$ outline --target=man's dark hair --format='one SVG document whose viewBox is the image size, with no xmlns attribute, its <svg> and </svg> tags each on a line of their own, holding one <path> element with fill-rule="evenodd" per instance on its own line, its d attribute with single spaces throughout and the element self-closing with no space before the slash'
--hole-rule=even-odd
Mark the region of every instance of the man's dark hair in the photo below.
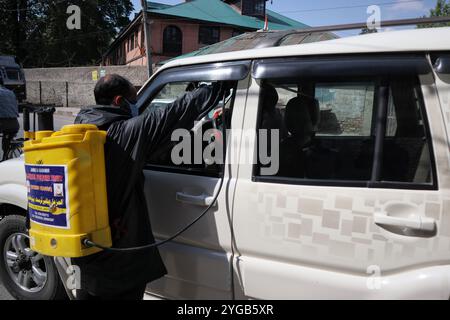
<svg viewBox="0 0 450 320">
<path fill-rule="evenodd" d="M 97 104 L 102 105 L 111 105 L 115 96 L 121 96 L 128 97 L 133 86 L 130 81 L 119 75 L 115 74 L 111 74 L 103 77 L 98 81 L 95 87 L 94 92 L 95 99 Z"/>
</svg>

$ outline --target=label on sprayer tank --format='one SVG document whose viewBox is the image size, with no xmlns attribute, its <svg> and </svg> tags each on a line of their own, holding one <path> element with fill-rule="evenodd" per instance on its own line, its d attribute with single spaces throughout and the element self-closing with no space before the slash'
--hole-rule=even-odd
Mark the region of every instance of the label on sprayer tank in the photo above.
<svg viewBox="0 0 450 320">
<path fill-rule="evenodd" d="M 67 188 L 68 179 L 67 170 L 67 166 L 63 165 L 29 165 L 25 165 L 26 175 L 26 181 L 28 193 L 28 212 L 31 221 L 42 225 L 66 229 L 70 229 L 69 220 L 69 210 Z"/>
</svg>

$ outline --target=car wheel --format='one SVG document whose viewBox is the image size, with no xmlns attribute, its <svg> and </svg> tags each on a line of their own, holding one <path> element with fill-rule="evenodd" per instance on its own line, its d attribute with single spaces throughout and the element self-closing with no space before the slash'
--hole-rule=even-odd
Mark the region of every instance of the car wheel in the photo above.
<svg viewBox="0 0 450 320">
<path fill-rule="evenodd" d="M 15 215 L 5 217 L 0 222 L 0 280 L 12 296 L 21 300 L 58 300 L 67 298 L 64 288 L 61 282 L 55 265 L 51 257 L 44 256 L 30 249 L 25 217 Z"/>
</svg>

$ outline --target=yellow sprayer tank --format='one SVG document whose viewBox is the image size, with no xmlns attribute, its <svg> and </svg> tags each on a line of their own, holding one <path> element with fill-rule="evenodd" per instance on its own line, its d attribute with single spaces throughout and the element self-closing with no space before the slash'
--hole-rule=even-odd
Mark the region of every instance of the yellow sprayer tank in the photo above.
<svg viewBox="0 0 450 320">
<path fill-rule="evenodd" d="M 28 191 L 28 211 L 30 219 L 30 243 L 32 249 L 44 255 L 66 257 L 79 257 L 97 253 L 100 249 L 84 246 L 82 242 L 86 238 L 94 242 L 107 247 L 111 247 L 111 236 L 108 218 L 104 152 L 104 145 L 107 132 L 98 130 L 95 125 L 66 125 L 59 132 L 47 131 L 39 131 L 34 134 L 34 139 L 26 141 L 24 145 L 25 159 L 26 180 Z"/>
</svg>

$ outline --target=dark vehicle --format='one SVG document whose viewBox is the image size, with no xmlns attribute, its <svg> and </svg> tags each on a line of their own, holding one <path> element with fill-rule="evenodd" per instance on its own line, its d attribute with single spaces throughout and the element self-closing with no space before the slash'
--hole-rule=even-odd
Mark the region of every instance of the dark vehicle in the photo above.
<svg viewBox="0 0 450 320">
<path fill-rule="evenodd" d="M 0 77 L 3 77 L 5 87 L 13 91 L 15 94 L 19 102 L 26 100 L 26 83 L 24 73 L 22 69 L 19 64 L 18 65 L 13 56 L 0 56 Z"/>
</svg>

